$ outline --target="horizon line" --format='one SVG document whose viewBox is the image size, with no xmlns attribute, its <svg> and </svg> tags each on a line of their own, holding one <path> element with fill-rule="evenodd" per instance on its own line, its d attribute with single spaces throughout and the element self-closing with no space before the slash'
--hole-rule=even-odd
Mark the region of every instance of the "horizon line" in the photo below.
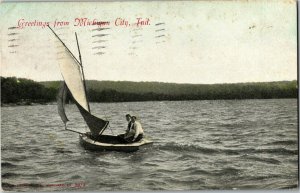
<svg viewBox="0 0 300 193">
<path fill-rule="evenodd" d="M 264 83 L 281 82 L 289 82 L 296 81 L 298 84 L 298 79 L 286 80 L 281 80 L 263 81 L 243 82 L 233 82 L 207 83 L 186 83 L 170 82 L 152 81 L 141 81 L 123 80 L 102 80 L 90 79 L 86 79 L 86 81 L 91 81 L 108 82 L 125 82 L 142 83 L 155 83 L 172 84 L 182 84 L 199 85 L 206 85 L 223 84 L 239 84 L 256 83 Z M 1 77 L 8 78 L 12 78 L 14 77 L 18 79 L 26 79 L 31 80 L 37 82 L 49 82 L 64 81 L 62 80 L 43 80 L 39 81 L 27 78 L 22 77 L 8 76 L 0 76 Z"/>
</svg>

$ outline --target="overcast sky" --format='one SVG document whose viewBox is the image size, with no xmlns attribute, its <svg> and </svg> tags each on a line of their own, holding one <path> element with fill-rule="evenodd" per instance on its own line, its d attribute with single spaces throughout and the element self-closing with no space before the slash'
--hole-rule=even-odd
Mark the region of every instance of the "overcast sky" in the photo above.
<svg viewBox="0 0 300 193">
<path fill-rule="evenodd" d="M 297 79 L 297 52 L 296 7 L 295 1 L 257 1 L 216 1 L 136 2 L 76 3 L 2 3 L 0 7 L 1 37 L 1 76 L 12 76 L 28 78 L 39 81 L 62 79 L 57 61 L 55 37 L 47 27 L 39 26 L 26 26 L 21 29 L 8 29 L 19 25 L 24 25 L 28 22 L 50 22 L 50 26 L 57 32 L 77 58 L 78 54 L 74 32 L 77 32 L 79 40 L 86 79 L 105 80 L 151 81 L 185 83 L 225 83 L 291 80 Z M 100 31 L 92 31 L 98 26 L 74 26 L 76 18 L 86 18 L 99 21 L 109 21 L 108 29 Z M 61 27 L 53 26 L 55 20 L 69 22 L 68 26 Z M 142 18 L 147 25 L 136 27 L 137 18 Z M 131 25 L 126 27 L 121 25 L 121 19 L 125 19 Z M 101 34 L 108 34 L 101 37 Z"/>
</svg>

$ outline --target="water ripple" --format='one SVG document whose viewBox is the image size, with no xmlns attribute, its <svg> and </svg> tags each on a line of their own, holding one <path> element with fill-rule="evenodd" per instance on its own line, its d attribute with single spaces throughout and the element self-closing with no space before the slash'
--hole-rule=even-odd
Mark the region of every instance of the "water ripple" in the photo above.
<svg viewBox="0 0 300 193">
<path fill-rule="evenodd" d="M 106 116 L 111 121 L 111 128 L 115 134 L 124 133 L 127 124 L 124 118 L 125 114 L 130 113 L 138 116 L 144 126 L 145 134 L 154 141 L 154 145 L 133 153 L 111 152 L 99 152 L 87 151 L 79 145 L 78 134 L 65 131 L 57 112 L 56 105 L 47 105 L 8 107 L 1 108 L 1 145 L 2 189 L 12 191 L 97 191 L 172 190 L 232 189 L 292 189 L 297 187 L 298 166 L 297 99 L 275 99 L 273 100 L 243 100 L 187 101 L 140 102 L 124 103 L 91 103 L 92 112 L 101 117 L 105 108 Z M 67 105 L 67 113 L 71 120 L 69 127 L 75 130 L 84 131 L 86 126 L 75 105 Z M 46 186 L 50 184 L 75 184 L 82 183 L 86 186 L 79 188 L 74 187 Z M 111 130 L 106 130 L 105 134 L 111 134 Z"/>
</svg>

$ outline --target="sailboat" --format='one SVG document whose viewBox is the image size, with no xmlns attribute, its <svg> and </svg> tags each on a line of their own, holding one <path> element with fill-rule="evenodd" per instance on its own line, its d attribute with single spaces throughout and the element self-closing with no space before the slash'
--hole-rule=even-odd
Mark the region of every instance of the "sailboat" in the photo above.
<svg viewBox="0 0 300 193">
<path fill-rule="evenodd" d="M 78 60 L 57 34 L 53 30 L 50 26 L 48 26 L 55 36 L 57 45 L 56 48 L 58 52 L 58 60 L 59 66 L 62 76 L 64 80 L 61 85 L 57 96 L 58 112 L 65 126 L 65 130 L 77 133 L 79 134 L 80 143 L 85 149 L 94 150 L 105 150 L 124 151 L 128 152 L 135 151 L 145 146 L 153 143 L 151 140 L 144 138 L 139 141 L 132 143 L 125 143 L 119 136 L 109 135 L 102 134 L 109 125 L 109 121 L 102 119 L 91 114 L 89 103 L 87 96 L 85 79 L 80 52 L 77 35 L 75 32 L 76 39 L 79 55 L 79 60 Z M 67 128 L 67 123 L 69 120 L 65 112 L 65 108 L 66 98 L 68 94 L 73 100 L 84 120 L 89 129 L 90 130 L 84 133 L 80 132 Z"/>
</svg>

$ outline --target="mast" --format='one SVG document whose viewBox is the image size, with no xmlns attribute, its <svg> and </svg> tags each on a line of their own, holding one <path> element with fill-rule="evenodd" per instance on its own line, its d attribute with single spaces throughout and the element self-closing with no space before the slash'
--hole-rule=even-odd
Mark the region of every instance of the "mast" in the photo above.
<svg viewBox="0 0 300 193">
<path fill-rule="evenodd" d="M 79 57 L 81 69 L 83 80 L 84 88 L 86 96 L 87 96 L 87 92 L 85 78 L 83 68 L 81 54 L 78 41 L 77 35 L 76 31 L 75 33 L 77 44 L 79 55 Z M 87 98 L 88 110 L 90 113 L 90 106 L 88 100 Z"/>
</svg>

